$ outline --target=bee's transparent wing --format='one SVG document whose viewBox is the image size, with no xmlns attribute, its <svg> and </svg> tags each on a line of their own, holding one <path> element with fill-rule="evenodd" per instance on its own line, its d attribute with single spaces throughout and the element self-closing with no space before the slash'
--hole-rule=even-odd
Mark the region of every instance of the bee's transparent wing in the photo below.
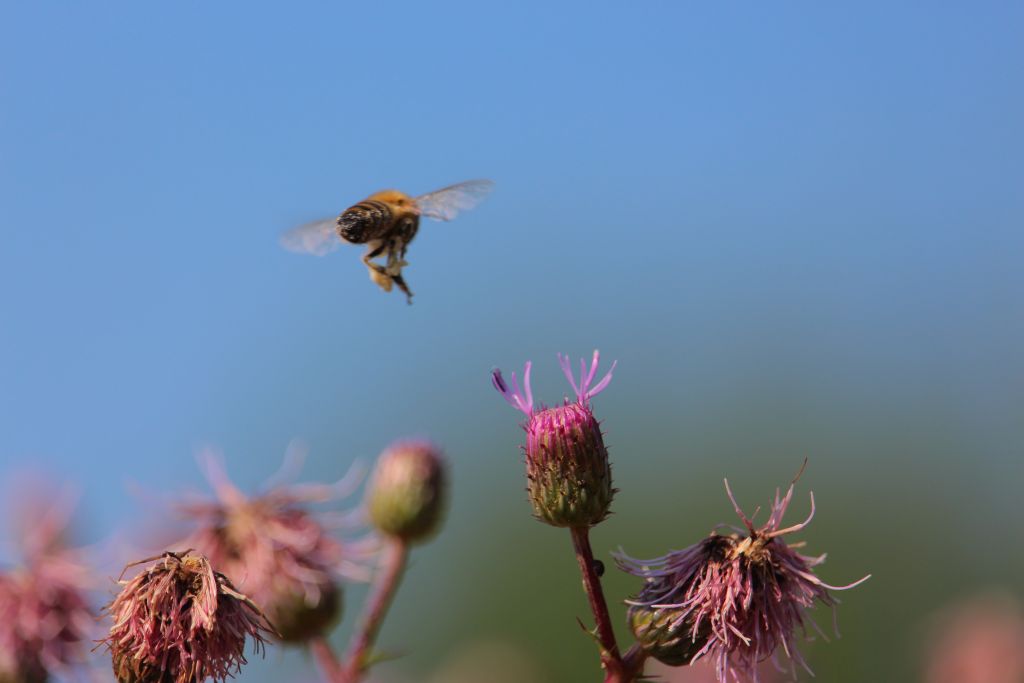
<svg viewBox="0 0 1024 683">
<path fill-rule="evenodd" d="M 440 221 L 449 221 L 456 217 L 460 212 L 475 207 L 493 188 L 494 182 L 482 179 L 467 181 L 416 197 L 415 201 L 421 215 Z"/>
<path fill-rule="evenodd" d="M 341 245 L 342 241 L 336 230 L 336 218 L 330 218 L 302 224 L 283 233 L 280 239 L 280 244 L 286 249 L 293 252 L 310 254 L 322 256 L 333 251 Z"/>
</svg>

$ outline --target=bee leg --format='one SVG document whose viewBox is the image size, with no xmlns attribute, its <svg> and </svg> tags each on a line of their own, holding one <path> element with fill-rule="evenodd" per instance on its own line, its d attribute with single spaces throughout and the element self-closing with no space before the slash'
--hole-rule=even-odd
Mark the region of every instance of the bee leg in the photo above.
<svg viewBox="0 0 1024 683">
<path fill-rule="evenodd" d="M 382 244 L 376 248 L 368 251 L 362 256 L 362 261 L 368 268 L 377 272 L 383 275 L 388 275 L 387 270 L 385 267 L 370 260 L 380 255 L 386 250 L 386 245 Z"/>
<path fill-rule="evenodd" d="M 407 303 L 411 305 L 413 294 L 400 274 L 395 274 L 390 276 L 391 279 L 407 297 Z"/>
<path fill-rule="evenodd" d="M 370 269 L 369 273 L 371 280 L 386 292 L 390 292 L 393 285 L 393 281 L 391 277 L 380 273 L 378 271 Z"/>
<path fill-rule="evenodd" d="M 380 287 L 386 291 L 390 291 L 393 279 L 385 267 L 370 260 L 380 255 L 385 251 L 386 245 L 383 244 L 366 252 L 362 257 L 362 261 L 369 270 L 371 279 Z"/>
</svg>

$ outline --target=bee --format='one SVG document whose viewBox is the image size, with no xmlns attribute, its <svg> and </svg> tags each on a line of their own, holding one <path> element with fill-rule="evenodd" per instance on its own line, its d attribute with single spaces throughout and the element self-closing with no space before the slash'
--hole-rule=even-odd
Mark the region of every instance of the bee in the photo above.
<svg viewBox="0 0 1024 683">
<path fill-rule="evenodd" d="M 385 190 L 373 194 L 342 212 L 337 218 L 318 220 L 295 227 L 284 233 L 281 238 L 282 246 L 291 251 L 322 256 L 334 250 L 343 242 L 368 245 L 361 261 L 367 266 L 371 280 L 385 291 L 390 292 L 393 285 L 401 289 L 410 304 L 413 294 L 402 274 L 402 269 L 409 264 L 405 259 L 408 246 L 417 234 L 421 216 L 440 221 L 450 221 L 462 211 L 475 207 L 494 186 L 490 180 L 470 180 L 414 197 L 397 190 Z M 383 263 L 374 262 L 374 258 L 383 258 Z"/>
</svg>

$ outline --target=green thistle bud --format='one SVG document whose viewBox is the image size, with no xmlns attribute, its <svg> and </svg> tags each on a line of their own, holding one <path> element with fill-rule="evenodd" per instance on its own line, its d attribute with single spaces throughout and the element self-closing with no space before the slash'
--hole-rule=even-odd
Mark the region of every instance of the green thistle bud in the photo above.
<svg viewBox="0 0 1024 683">
<path fill-rule="evenodd" d="M 529 497 L 536 517 L 542 521 L 556 527 L 586 528 L 597 524 L 607 517 L 615 491 L 612 485 L 611 467 L 600 427 L 590 407 L 590 400 L 610 383 L 613 367 L 596 385 L 591 386 L 597 371 L 599 355 L 595 350 L 589 372 L 583 361 L 579 384 L 575 381 L 567 357 L 559 356 L 561 366 L 576 394 L 577 401 L 552 408 L 534 408 L 529 376 L 531 364 L 526 364 L 522 391 L 513 372 L 511 388 L 505 382 L 499 370 L 492 372 L 492 383 L 510 404 L 527 415 L 528 421 L 524 424 L 527 434 L 525 450 Z"/>
<path fill-rule="evenodd" d="M 380 456 L 374 476 L 369 488 L 368 509 L 371 522 L 380 532 L 407 542 L 423 541 L 437 530 L 443 514 L 445 498 L 446 474 L 442 458 L 438 450 L 428 443 L 419 441 L 405 441 L 391 446 Z"/>
<path fill-rule="evenodd" d="M 343 595 L 340 587 L 332 582 L 322 587 L 318 599 L 312 600 L 300 591 L 278 596 L 266 606 L 268 617 L 277 630 L 281 641 L 292 644 L 301 644 L 326 634 L 337 622 L 342 612 Z"/>
<path fill-rule="evenodd" d="M 689 663 L 704 646 L 710 633 L 710 628 L 701 628 L 696 635 L 692 633 L 692 621 L 686 617 L 686 608 L 656 608 L 649 605 L 631 605 L 627 612 L 629 625 L 637 641 L 650 656 L 669 666 L 681 666 Z M 650 591 L 654 594 L 663 593 L 664 586 Z M 639 601 L 646 597 L 647 590 L 638 597 Z"/>
</svg>

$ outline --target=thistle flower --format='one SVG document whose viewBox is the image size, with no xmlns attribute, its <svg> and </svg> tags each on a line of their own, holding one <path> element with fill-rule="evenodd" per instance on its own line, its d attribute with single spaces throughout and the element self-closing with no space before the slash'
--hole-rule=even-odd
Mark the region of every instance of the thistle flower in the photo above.
<svg viewBox="0 0 1024 683">
<path fill-rule="evenodd" d="M 443 512 L 446 481 L 445 471 L 440 451 L 430 444 L 422 441 L 403 441 L 390 446 L 380 457 L 369 488 L 367 505 L 370 519 L 378 530 L 387 535 L 409 542 L 422 541 L 436 531 Z"/>
<path fill-rule="evenodd" d="M 182 543 L 201 552 L 264 611 L 284 642 L 300 643 L 323 634 L 337 621 L 342 607 L 342 589 L 338 579 L 367 580 L 369 576 L 368 563 L 373 550 L 367 539 L 345 542 L 329 533 L 327 515 L 315 515 L 306 507 L 310 504 L 327 501 L 346 493 L 351 483 L 344 480 L 334 485 L 274 486 L 257 496 L 247 497 L 229 481 L 220 458 L 208 453 L 202 461 L 217 497 L 214 502 L 193 502 L 180 505 L 179 509 L 201 526 Z"/>
<path fill-rule="evenodd" d="M 156 562 L 129 581 L 121 580 L 123 588 L 107 609 L 115 621 L 108 635 L 102 642 L 111 652 L 114 673 L 119 683 L 200 683 L 209 679 L 219 683 L 236 674 L 247 661 L 244 654 L 246 638 L 252 639 L 254 652 L 262 654 L 266 636 L 272 629 L 259 609 L 249 598 L 235 590 L 228 578 L 213 569 L 208 559 L 189 550 L 182 553 L 168 552 L 159 557 L 130 564 L 127 568 L 149 562 Z"/>
<path fill-rule="evenodd" d="M 611 381 L 615 362 L 602 379 L 592 386 L 599 362 L 599 353 L 595 349 L 589 370 L 582 358 L 579 383 L 575 381 L 568 356 L 558 355 L 560 365 L 575 393 L 576 400 L 571 403 L 567 397 L 561 406 L 535 408 L 530 383 L 531 362 L 525 364 L 522 390 L 513 372 L 510 387 L 496 368 L 492 373 L 492 383 L 510 405 L 524 413 L 528 419 L 523 426 L 527 433 L 527 441 L 524 448 L 528 483 L 528 492 L 536 517 L 552 526 L 585 528 L 599 523 L 607 516 L 615 491 L 612 487 L 611 469 L 601 430 L 590 406 L 591 399 L 602 391 Z"/>
<path fill-rule="evenodd" d="M 726 481 L 726 491 L 745 528 L 742 534 L 713 534 L 693 546 L 652 560 L 635 560 L 621 553 L 615 557 L 621 569 L 646 581 L 638 597 L 627 602 L 629 622 L 642 647 L 657 660 L 675 666 L 711 657 L 719 681 L 748 679 L 758 681 L 757 664 L 775 655 L 779 646 L 789 659 L 807 669 L 793 638 L 798 627 L 806 633 L 806 622 L 822 633 L 806 611 L 817 601 L 832 608 L 837 602 L 828 591 L 849 589 L 865 581 L 869 575 L 847 586 L 832 586 L 821 581 L 812 570 L 825 561 L 825 555 L 810 557 L 797 552 L 781 538 L 805 528 L 815 513 L 812 493 L 810 517 L 798 525 L 782 528 L 782 520 L 794 493 L 792 484 L 783 498 L 777 489 L 768 521 L 757 529 L 736 503 Z"/>
<path fill-rule="evenodd" d="M 22 520 L 20 544 L 25 565 L 0 574 L 0 683 L 43 683 L 53 674 L 66 676 L 71 669 L 85 661 L 87 646 L 95 620 L 85 596 L 94 579 L 85 565 L 80 551 L 67 547 L 66 527 L 74 506 L 70 496 L 60 494 L 43 496 L 43 492 L 34 492 L 15 516 Z"/>
</svg>

